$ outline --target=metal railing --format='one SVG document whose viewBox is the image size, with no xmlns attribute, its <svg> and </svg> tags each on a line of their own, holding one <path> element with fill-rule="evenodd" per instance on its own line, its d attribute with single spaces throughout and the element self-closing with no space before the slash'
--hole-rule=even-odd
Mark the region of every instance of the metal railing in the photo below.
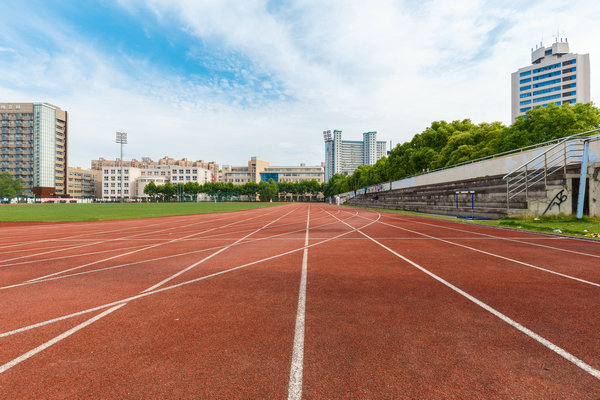
<svg viewBox="0 0 600 400">
<path fill-rule="evenodd" d="M 505 175 L 503 178 L 506 182 L 507 209 L 510 209 L 510 200 L 523 193 L 525 194 L 525 200 L 528 200 L 529 190 L 533 185 L 540 184 L 543 180 L 544 188 L 547 188 L 548 178 L 559 171 L 566 175 L 568 165 L 576 165 L 581 164 L 583 155 L 584 141 L 591 133 L 600 131 L 600 129 L 594 129 L 562 138 L 555 144 L 542 153 Z"/>
</svg>

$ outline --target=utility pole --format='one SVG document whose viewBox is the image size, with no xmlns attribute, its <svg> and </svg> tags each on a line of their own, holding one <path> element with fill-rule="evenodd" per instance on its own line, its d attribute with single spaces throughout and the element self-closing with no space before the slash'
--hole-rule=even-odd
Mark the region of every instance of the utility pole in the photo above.
<svg viewBox="0 0 600 400">
<path fill-rule="evenodd" d="M 116 143 L 118 143 L 121 145 L 120 148 L 121 153 L 120 160 L 120 164 L 121 186 L 121 203 L 125 202 L 124 201 L 124 189 L 123 164 L 123 144 L 127 144 L 127 133 L 125 132 L 116 132 Z"/>
</svg>

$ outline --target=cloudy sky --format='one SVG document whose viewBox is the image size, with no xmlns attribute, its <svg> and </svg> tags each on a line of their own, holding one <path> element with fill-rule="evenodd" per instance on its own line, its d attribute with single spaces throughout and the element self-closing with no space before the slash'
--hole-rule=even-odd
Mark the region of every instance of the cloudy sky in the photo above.
<svg viewBox="0 0 600 400">
<path fill-rule="evenodd" d="M 125 158 L 172 156 L 243 166 L 252 155 L 267 158 L 273 165 L 318 164 L 324 159 L 323 129 L 341 129 L 345 139 L 361 140 L 363 131 L 378 131 L 378 139 L 403 143 L 435 121 L 469 118 L 475 122 L 494 121 L 510 122 L 510 73 L 530 63 L 530 49 L 541 42 L 550 46 L 558 33 L 568 39 L 573 53 L 590 53 L 593 102 L 600 93 L 600 23 L 600 2 L 591 0 L 497 1 L 457 0 L 424 1 L 304 0 L 295 1 L 231 0 L 2 0 L 0 12 L 0 102 L 50 102 L 70 112 L 69 165 L 89 168 L 91 158 L 117 158 L 120 149 L 114 142 L 115 130 L 129 132 L 129 144 L 125 146 Z"/>
</svg>

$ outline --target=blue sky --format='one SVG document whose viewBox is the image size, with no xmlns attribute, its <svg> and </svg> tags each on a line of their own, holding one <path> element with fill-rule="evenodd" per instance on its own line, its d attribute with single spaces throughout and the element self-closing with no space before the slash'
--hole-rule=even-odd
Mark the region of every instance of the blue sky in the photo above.
<svg viewBox="0 0 600 400">
<path fill-rule="evenodd" d="M 542 40 L 549 46 L 557 32 L 569 39 L 572 52 L 591 53 L 593 102 L 600 89 L 594 78 L 600 71 L 594 55 L 600 53 L 600 29 L 593 16 L 600 15 L 600 4 L 592 1 L 501 2 L 468 0 L 445 1 L 335 0 L 326 2 L 310 0 L 280 2 L 215 0 L 143 0 L 57 1 L 9 0 L 3 2 L 0 23 L 0 101 L 49 102 L 70 111 L 69 165 L 89 167 L 91 158 L 118 156 L 113 132 L 123 130 L 130 134 L 124 157 L 185 157 L 227 164 L 245 164 L 250 156 L 260 156 L 277 165 L 318 164 L 323 160 L 322 130 L 341 129 L 346 139 L 360 139 L 362 132 L 376 130 L 380 141 L 404 142 L 424 129 L 434 120 L 510 121 L 510 73 L 529 63 L 530 49 Z"/>
</svg>

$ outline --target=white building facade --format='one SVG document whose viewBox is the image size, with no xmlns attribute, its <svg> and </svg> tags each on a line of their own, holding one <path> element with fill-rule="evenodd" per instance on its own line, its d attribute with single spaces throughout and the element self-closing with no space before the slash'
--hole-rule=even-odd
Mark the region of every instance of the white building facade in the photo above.
<svg viewBox="0 0 600 400">
<path fill-rule="evenodd" d="M 386 141 L 377 141 L 377 132 L 373 131 L 363 133 L 363 141 L 356 141 L 342 140 L 342 131 L 338 130 L 328 130 L 323 132 L 325 147 L 325 168 L 324 173 L 326 182 L 336 173 L 340 173 L 344 175 L 350 175 L 361 165 L 373 165 L 382 157 L 386 155 Z"/>
<path fill-rule="evenodd" d="M 540 46 L 531 52 L 531 65 L 522 68 L 511 74 L 511 111 L 512 123 L 519 116 L 523 115 L 529 110 L 538 105 L 545 106 L 551 103 L 559 104 L 590 103 L 590 69 L 589 54 L 577 54 L 569 53 L 569 46 L 566 40 L 558 40 L 549 47 Z"/>
<path fill-rule="evenodd" d="M 123 167 L 123 179 L 121 179 L 121 167 L 104 167 L 102 171 L 102 199 L 106 201 L 117 201 L 121 199 L 121 189 L 123 192 L 123 199 L 126 201 L 148 198 L 144 191 L 145 186 L 153 181 L 157 186 L 169 182 L 175 185 L 181 183 L 196 182 L 201 185 L 212 180 L 212 172 L 206 168 L 198 167 L 191 167 L 171 165 L 149 165 L 147 168 Z"/>
</svg>

